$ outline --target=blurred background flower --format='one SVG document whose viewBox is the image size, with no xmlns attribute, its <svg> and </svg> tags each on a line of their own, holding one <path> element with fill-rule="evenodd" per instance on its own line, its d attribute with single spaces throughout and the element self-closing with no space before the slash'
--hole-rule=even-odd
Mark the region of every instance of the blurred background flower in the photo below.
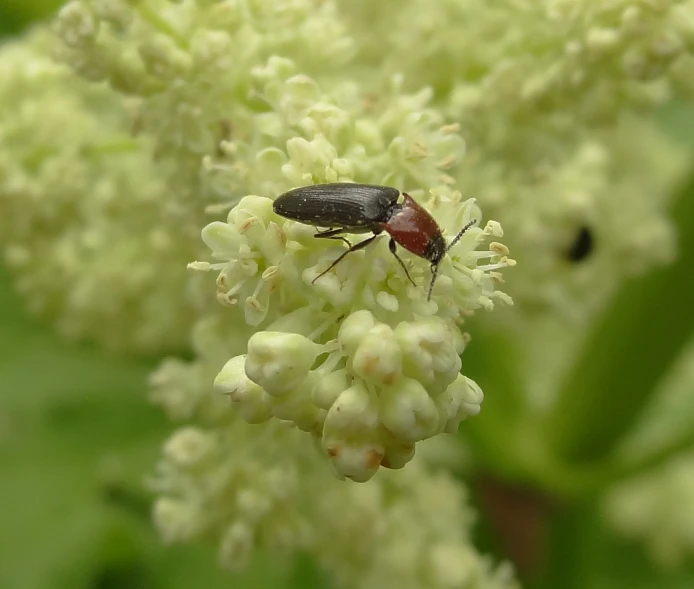
<svg viewBox="0 0 694 589">
<path fill-rule="evenodd" d="M 690 587 L 694 582 L 694 272 L 693 80 L 694 4 L 691 0 L 425 0 L 366 2 L 359 0 L 36 0 L 3 2 L 0 12 L 0 226 L 0 465 L 0 586 L 23 589 L 216 586 L 335 588 Z M 313 239 L 314 229 L 274 215 L 270 199 L 295 186 L 339 180 L 383 184 L 405 189 L 430 210 L 448 238 L 473 217 L 478 222 L 445 258 L 432 298 L 408 283 L 383 237 L 314 284 L 310 281 L 342 251 L 343 243 Z M 418 286 L 430 276 L 423 260 L 402 254 Z"/>
</svg>

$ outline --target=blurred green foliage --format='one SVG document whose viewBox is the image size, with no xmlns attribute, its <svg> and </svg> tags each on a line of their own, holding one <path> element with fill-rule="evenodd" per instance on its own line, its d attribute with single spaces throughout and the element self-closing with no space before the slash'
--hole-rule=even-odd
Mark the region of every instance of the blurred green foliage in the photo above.
<svg viewBox="0 0 694 589">
<path fill-rule="evenodd" d="M 0 3 L 0 35 L 6 35 L 15 34 L 21 31 L 27 27 L 33 22 L 49 18 L 63 3 L 63 0 L 3 0 Z"/>
</svg>

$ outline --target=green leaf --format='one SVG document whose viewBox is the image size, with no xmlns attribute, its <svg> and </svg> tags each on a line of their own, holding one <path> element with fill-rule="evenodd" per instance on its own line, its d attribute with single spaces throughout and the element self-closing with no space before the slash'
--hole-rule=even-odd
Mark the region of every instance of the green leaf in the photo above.
<svg viewBox="0 0 694 589">
<path fill-rule="evenodd" d="M 643 550 L 641 544 L 613 535 L 594 501 L 576 504 L 573 508 L 558 511 L 553 519 L 547 544 L 548 550 L 547 561 L 550 565 L 542 581 L 527 585 L 527 589 L 552 589 L 559 587 L 570 589 L 685 589 L 694 586 L 694 564 L 668 570 L 658 566 Z"/>
<path fill-rule="evenodd" d="M 35 21 L 43 20 L 49 18 L 65 3 L 64 0 L 3 0 L 0 4 L 0 36 L 19 33 Z"/>
<path fill-rule="evenodd" d="M 165 547 L 150 523 L 150 498 L 144 483 L 158 456 L 161 445 L 172 427 L 158 409 L 148 404 L 145 394 L 150 363 L 110 356 L 90 347 L 69 345 L 28 318 L 9 289 L 7 275 L 0 273 L 0 494 L 0 587 L 19 589 L 131 589 L 146 588 L 187 589 L 200 586 L 206 589 L 278 587 L 286 586 L 287 569 L 260 556 L 249 572 L 234 576 L 218 567 L 215 545 Z"/>
</svg>

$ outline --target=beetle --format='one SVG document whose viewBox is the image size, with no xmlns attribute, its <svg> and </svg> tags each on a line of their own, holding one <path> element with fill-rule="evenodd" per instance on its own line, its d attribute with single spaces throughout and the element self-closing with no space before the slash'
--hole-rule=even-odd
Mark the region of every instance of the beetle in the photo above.
<svg viewBox="0 0 694 589">
<path fill-rule="evenodd" d="M 447 246 L 438 224 L 430 213 L 407 194 L 392 187 L 352 183 L 328 183 L 295 188 L 277 197 L 273 205 L 274 212 L 284 218 L 329 229 L 316 232 L 315 238 L 340 239 L 349 247 L 329 267 L 313 279 L 313 283 L 337 265 L 348 253 L 365 248 L 384 232 L 390 236 L 389 248 L 403 269 L 410 282 L 415 285 L 404 263 L 397 253 L 397 245 L 430 262 L 432 274 L 427 300 L 430 300 L 439 265 L 446 254 L 477 220 L 473 220 L 466 224 Z M 353 245 L 343 235 L 360 233 L 373 233 L 371 237 Z"/>
</svg>

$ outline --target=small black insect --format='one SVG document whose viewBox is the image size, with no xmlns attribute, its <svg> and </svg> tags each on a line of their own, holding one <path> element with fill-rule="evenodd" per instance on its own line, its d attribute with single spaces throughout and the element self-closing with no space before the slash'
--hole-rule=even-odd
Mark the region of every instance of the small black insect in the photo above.
<svg viewBox="0 0 694 589">
<path fill-rule="evenodd" d="M 566 252 L 565 255 L 568 260 L 572 262 L 579 262 L 584 260 L 589 257 L 594 247 L 594 240 L 593 235 L 589 228 L 583 225 L 579 230 L 573 242 Z"/>
<path fill-rule="evenodd" d="M 396 244 L 431 263 L 432 276 L 427 299 L 430 299 L 440 262 L 449 250 L 476 221 L 467 223 L 447 246 L 441 230 L 432 216 L 406 193 L 402 193 L 402 201 L 400 191 L 391 187 L 351 183 L 329 183 L 296 188 L 281 195 L 274 202 L 273 209 L 278 215 L 300 222 L 330 229 L 315 234 L 317 238 L 339 239 L 345 242 L 349 249 L 341 255 L 324 271 L 315 278 L 313 282 L 333 268 L 350 252 L 365 248 L 384 231 L 390 235 L 389 248 L 405 272 L 409 280 L 414 284 L 404 263 L 397 254 Z M 373 233 L 372 236 L 354 245 L 350 244 L 343 234 Z"/>
</svg>

